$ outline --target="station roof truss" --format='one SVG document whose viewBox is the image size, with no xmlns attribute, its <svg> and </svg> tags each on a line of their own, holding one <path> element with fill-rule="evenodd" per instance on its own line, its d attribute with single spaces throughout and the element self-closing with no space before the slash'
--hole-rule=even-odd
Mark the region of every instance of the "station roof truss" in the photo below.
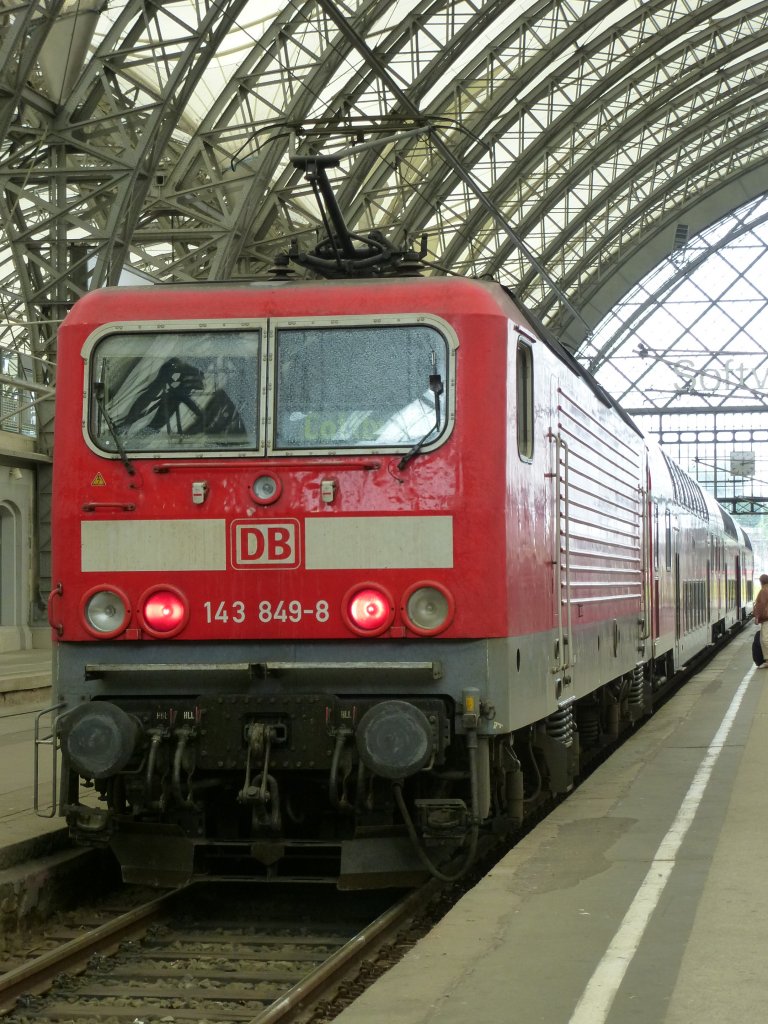
<svg viewBox="0 0 768 1024">
<path fill-rule="evenodd" d="M 431 272 L 496 278 L 513 290 L 537 320 L 572 351 L 579 351 L 612 307 L 647 273 L 703 228 L 764 194 L 768 131 L 768 4 L 714 0 L 159 0 L 0 0 L 0 354 L 25 356 L 33 385 L 48 390 L 55 383 L 55 330 L 73 301 L 88 288 L 119 283 L 128 271 L 140 281 L 183 281 L 264 278 L 291 242 L 312 247 L 323 227 L 310 185 L 290 157 L 320 152 L 339 156 L 333 187 L 351 231 L 380 230 L 398 245 L 425 243 Z M 592 342 L 589 358 L 597 367 L 611 356 Z"/>
</svg>

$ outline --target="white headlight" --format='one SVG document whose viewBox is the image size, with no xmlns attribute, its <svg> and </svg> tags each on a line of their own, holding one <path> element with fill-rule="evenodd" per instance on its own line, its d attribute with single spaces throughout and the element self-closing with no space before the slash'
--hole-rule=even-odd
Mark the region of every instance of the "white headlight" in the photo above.
<svg viewBox="0 0 768 1024">
<path fill-rule="evenodd" d="M 431 633 L 440 631 L 449 623 L 453 613 L 453 603 L 448 592 L 433 585 L 422 585 L 413 590 L 407 598 L 404 611 L 409 624 L 418 632 Z"/>
<path fill-rule="evenodd" d="M 84 612 L 87 623 L 94 632 L 105 634 L 113 634 L 118 632 L 124 627 L 127 616 L 127 608 L 125 602 L 116 592 L 109 590 L 102 590 L 95 593 L 89 598 L 85 606 Z"/>
<path fill-rule="evenodd" d="M 252 486 L 252 492 L 256 501 L 261 504 L 270 504 L 274 502 L 279 498 L 282 489 L 279 479 L 268 474 L 264 474 L 255 479 Z"/>
</svg>

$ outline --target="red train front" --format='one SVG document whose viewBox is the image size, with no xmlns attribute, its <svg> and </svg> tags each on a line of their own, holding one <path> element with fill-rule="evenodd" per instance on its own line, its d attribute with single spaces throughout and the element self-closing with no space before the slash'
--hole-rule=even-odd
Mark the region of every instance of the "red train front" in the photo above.
<svg viewBox="0 0 768 1024">
<path fill-rule="evenodd" d="M 578 717 L 594 742 L 609 730 L 607 705 L 642 699 L 666 653 L 652 647 L 646 447 L 630 424 L 533 335 L 508 295 L 497 284 L 419 278 L 386 281 L 104 290 L 78 302 L 60 330 L 54 514 L 54 589 L 49 610 L 56 637 L 57 728 L 64 758 L 62 801 L 73 833 L 80 841 L 112 845 L 127 879 L 171 884 L 203 872 L 281 877 L 320 873 L 348 886 L 401 883 L 454 859 L 451 872 L 472 861 L 482 832 L 511 828 L 542 789 L 563 791 L 574 779 Z M 80 802 L 79 779 L 93 780 L 104 806 Z"/>
</svg>

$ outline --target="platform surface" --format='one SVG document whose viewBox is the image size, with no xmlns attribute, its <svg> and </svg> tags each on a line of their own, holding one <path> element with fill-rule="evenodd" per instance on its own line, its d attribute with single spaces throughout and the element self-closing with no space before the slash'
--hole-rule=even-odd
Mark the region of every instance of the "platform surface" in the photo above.
<svg viewBox="0 0 768 1024">
<path fill-rule="evenodd" d="M 398 964 L 336 1018 L 339 1024 L 512 1024 L 757 1024 L 768 1019 L 768 885 L 768 671 L 755 670 L 750 657 L 751 628 L 746 630 L 648 721 L 618 752 L 513 850 Z"/>
<path fill-rule="evenodd" d="M 40 771 L 40 810 L 45 816 L 38 816 L 34 809 L 34 726 L 36 715 L 44 705 L 32 704 L 19 704 L 0 709 L 0 869 L 13 864 L 27 856 L 49 850 L 49 843 L 37 842 L 50 834 L 65 831 L 65 824 L 61 817 L 48 816 L 51 810 L 52 776 L 51 747 L 41 748 Z"/>
<path fill-rule="evenodd" d="M 562 1024 L 750 1024 L 768 1019 L 768 888 L 764 881 L 768 849 L 768 673 L 751 666 L 749 628 L 664 706 L 625 745 L 511 852 L 397 965 L 336 1019 L 343 1024 L 462 1024 L 473 1021 Z M 33 733 L 39 702 L 0 708 L 0 857 L 62 831 L 62 818 L 39 818 L 32 809 Z M 40 771 L 44 789 L 48 771 L 43 760 Z"/>
<path fill-rule="evenodd" d="M 50 648 L 39 649 L 35 648 L 23 651 L 0 652 L 0 714 L 14 705 L 47 698 L 50 692 L 52 672 L 52 652 Z"/>
</svg>

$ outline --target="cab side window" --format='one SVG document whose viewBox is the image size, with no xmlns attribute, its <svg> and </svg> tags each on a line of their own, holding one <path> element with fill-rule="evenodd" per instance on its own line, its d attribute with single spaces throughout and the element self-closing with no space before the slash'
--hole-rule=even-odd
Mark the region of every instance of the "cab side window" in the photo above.
<svg viewBox="0 0 768 1024">
<path fill-rule="evenodd" d="M 528 460 L 533 457 L 533 361 L 531 348 L 525 343 L 518 341 L 516 362 L 517 432 L 518 451 L 521 458 Z"/>
</svg>

